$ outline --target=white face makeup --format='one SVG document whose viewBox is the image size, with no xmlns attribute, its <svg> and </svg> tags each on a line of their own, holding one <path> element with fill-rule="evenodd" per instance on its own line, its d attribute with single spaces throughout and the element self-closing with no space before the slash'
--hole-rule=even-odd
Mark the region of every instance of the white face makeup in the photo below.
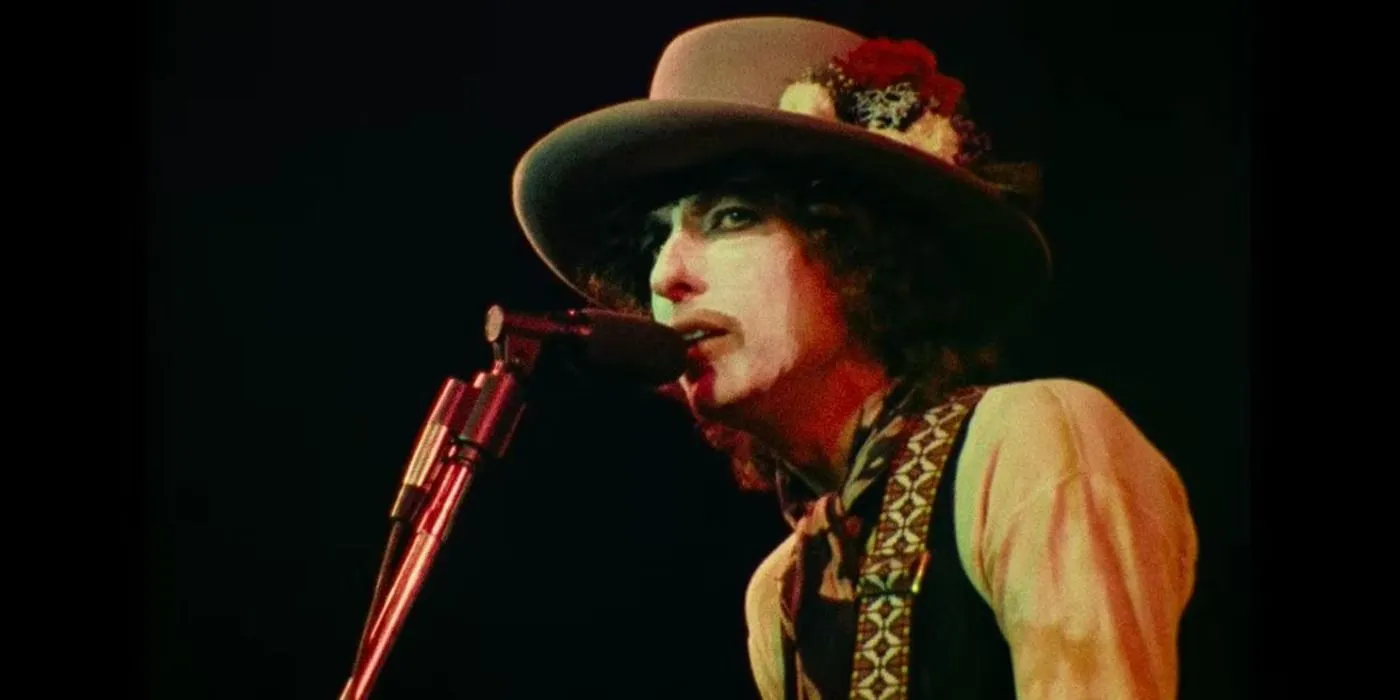
<svg viewBox="0 0 1400 700">
<path fill-rule="evenodd" d="M 778 397 L 802 394 L 791 390 L 795 383 L 817 381 L 846 346 L 846 327 L 827 270 L 807 254 L 793 224 L 765 207 L 737 195 L 690 197 L 653 213 L 652 225 L 667 228 L 650 276 L 653 318 L 691 338 L 689 368 L 681 382 L 693 410 L 702 415 L 741 423 L 762 419 L 763 412 L 793 408 L 774 404 Z"/>
</svg>

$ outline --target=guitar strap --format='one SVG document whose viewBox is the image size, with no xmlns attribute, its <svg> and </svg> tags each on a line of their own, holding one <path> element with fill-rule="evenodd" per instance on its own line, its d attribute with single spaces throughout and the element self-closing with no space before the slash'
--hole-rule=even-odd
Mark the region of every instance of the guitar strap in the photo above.
<svg viewBox="0 0 1400 700">
<path fill-rule="evenodd" d="M 908 696 L 910 634 L 913 609 L 931 554 L 928 547 L 931 517 L 944 467 L 962 426 L 986 390 L 976 387 L 959 391 L 921 416 L 922 425 L 918 425 L 892 464 L 877 525 L 867 541 L 856 589 L 858 615 L 850 691 L 852 700 L 905 700 Z"/>
</svg>

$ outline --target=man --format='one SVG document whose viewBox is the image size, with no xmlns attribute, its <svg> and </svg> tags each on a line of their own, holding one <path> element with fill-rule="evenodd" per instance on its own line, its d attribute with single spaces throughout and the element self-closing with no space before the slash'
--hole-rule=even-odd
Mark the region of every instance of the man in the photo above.
<svg viewBox="0 0 1400 700">
<path fill-rule="evenodd" d="M 787 18 L 756 18 L 713 23 L 682 34 L 663 53 L 648 99 L 603 109 L 557 128 L 522 158 L 515 179 L 515 209 L 530 240 L 553 271 L 598 304 L 646 311 L 690 340 L 690 364 L 678 386 L 714 444 L 730 452 L 745 483 L 773 488 L 795 531 L 757 569 L 747 594 L 749 649 L 756 683 L 764 698 L 912 697 L 1169 698 L 1177 694 L 1177 626 L 1194 584 L 1197 539 L 1183 486 L 1171 466 L 1105 394 L 1079 381 L 1052 379 L 988 386 L 975 383 L 998 334 L 1025 312 L 1049 279 L 1049 256 L 1037 226 L 1014 205 L 1014 187 L 992 184 L 999 170 L 978 161 L 985 142 L 960 110 L 963 85 L 938 71 L 934 54 L 912 42 L 871 41 L 827 24 Z"/>
</svg>

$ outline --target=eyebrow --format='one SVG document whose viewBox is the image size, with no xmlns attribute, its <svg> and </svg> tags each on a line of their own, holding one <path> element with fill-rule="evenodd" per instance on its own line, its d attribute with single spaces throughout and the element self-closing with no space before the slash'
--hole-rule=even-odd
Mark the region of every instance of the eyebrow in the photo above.
<svg viewBox="0 0 1400 700">
<path fill-rule="evenodd" d="M 668 202 L 649 211 L 644 219 L 644 226 L 649 228 L 653 226 L 664 226 L 668 231 L 672 224 L 675 211 L 678 207 L 685 206 L 688 216 L 693 216 L 697 213 L 706 211 L 715 198 L 704 195 L 688 196 Z"/>
<path fill-rule="evenodd" d="M 730 198 L 740 199 L 754 205 L 759 204 L 755 195 L 745 190 L 741 183 L 727 183 L 721 186 L 673 200 L 648 212 L 644 223 L 649 225 L 653 223 L 670 227 L 674 211 L 679 206 L 684 206 L 689 216 L 703 216 L 725 199 Z"/>
<path fill-rule="evenodd" d="M 674 203 L 658 207 L 647 212 L 643 220 L 644 227 L 649 228 L 653 226 L 664 226 L 668 227 L 671 225 L 672 213 L 676 205 Z"/>
</svg>

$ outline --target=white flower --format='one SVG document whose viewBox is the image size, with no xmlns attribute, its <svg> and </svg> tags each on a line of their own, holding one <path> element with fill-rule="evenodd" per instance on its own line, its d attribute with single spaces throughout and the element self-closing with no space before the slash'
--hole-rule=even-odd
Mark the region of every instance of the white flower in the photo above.
<svg viewBox="0 0 1400 700">
<path fill-rule="evenodd" d="M 872 127 L 870 131 L 890 138 L 928 153 L 952 164 L 960 149 L 960 138 L 949 119 L 934 112 L 930 111 L 925 113 L 904 131 L 893 129 Z"/>
<path fill-rule="evenodd" d="M 799 82 L 788 86 L 781 97 L 779 107 L 784 111 L 793 112 L 826 119 L 836 119 L 835 103 L 831 94 L 825 86 L 809 82 Z"/>
<path fill-rule="evenodd" d="M 902 83 L 881 89 L 864 90 L 855 94 L 857 117 L 861 123 L 877 127 L 891 127 L 903 122 L 907 114 L 918 105 L 919 95 L 909 83 Z"/>
</svg>

